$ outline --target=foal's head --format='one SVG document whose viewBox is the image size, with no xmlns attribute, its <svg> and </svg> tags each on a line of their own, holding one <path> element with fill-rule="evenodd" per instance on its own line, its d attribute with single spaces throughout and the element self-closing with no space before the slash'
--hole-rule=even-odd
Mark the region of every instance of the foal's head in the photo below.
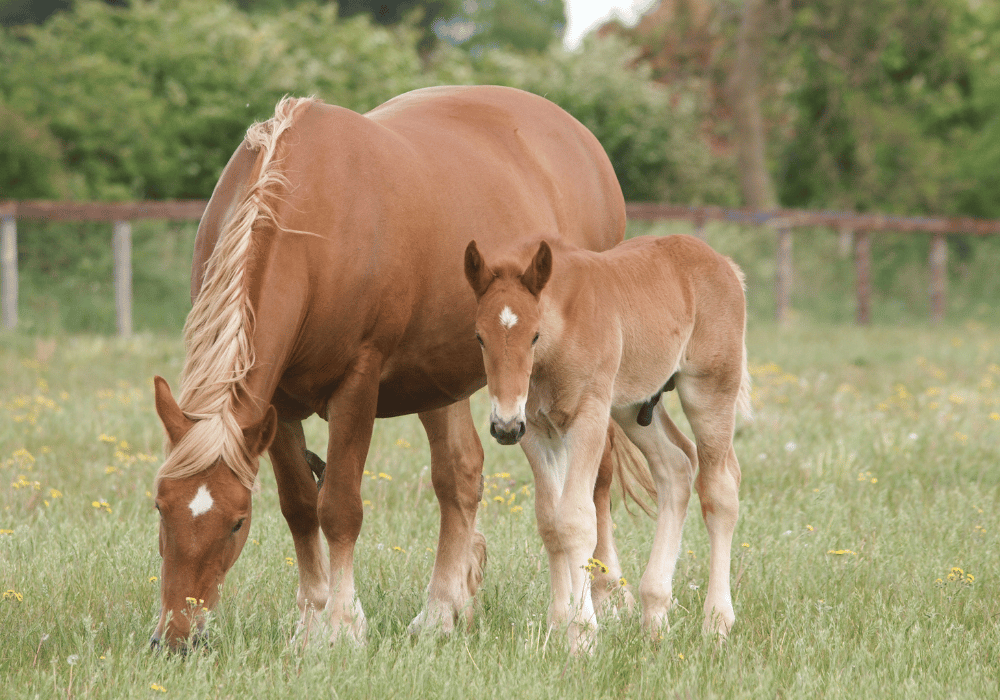
<svg viewBox="0 0 1000 700">
<path fill-rule="evenodd" d="M 533 362 L 535 345 L 538 340 L 541 319 L 539 297 L 552 272 L 552 252 L 547 242 L 542 242 L 532 260 L 525 269 L 511 265 L 488 266 L 473 240 L 467 247 L 465 257 L 465 275 L 477 298 L 476 334 L 482 349 L 491 404 L 491 434 L 500 444 L 509 445 L 517 443 L 525 432 L 525 408 Z"/>
</svg>

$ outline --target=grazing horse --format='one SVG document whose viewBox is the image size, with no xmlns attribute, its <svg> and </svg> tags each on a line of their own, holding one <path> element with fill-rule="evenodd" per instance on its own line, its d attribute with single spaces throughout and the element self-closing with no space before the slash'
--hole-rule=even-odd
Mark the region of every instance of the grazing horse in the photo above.
<svg viewBox="0 0 1000 700">
<path fill-rule="evenodd" d="M 694 237 L 680 236 L 636 238 L 600 254 L 558 240 L 529 244 L 513 255 L 484 257 L 475 240 L 466 247 L 465 274 L 477 300 L 476 335 L 482 348 L 491 405 L 491 433 L 502 445 L 520 442 L 533 470 L 536 487 L 536 519 L 548 554 L 552 589 L 550 625 L 567 625 L 572 650 L 589 649 L 596 624 L 588 574 L 600 519 L 591 498 L 598 473 L 610 416 L 646 459 L 655 484 L 658 510 L 652 553 L 639 587 L 645 627 L 656 637 L 666 625 L 672 598 L 672 579 L 693 482 L 697 488 L 711 544 L 710 577 L 705 606 L 705 629 L 727 634 L 735 619 L 730 590 L 730 551 L 737 518 L 740 469 L 732 444 L 736 410 L 749 415 L 749 383 L 745 346 L 745 303 L 742 273 L 733 262 Z M 695 437 L 694 443 L 679 430 L 658 400 L 662 392 L 676 388 Z"/>
<path fill-rule="evenodd" d="M 311 99 L 284 99 L 271 119 L 252 126 L 223 172 L 198 228 L 192 272 L 192 308 L 184 329 L 186 354 L 176 401 L 164 379 L 155 378 L 155 406 L 166 431 L 166 459 L 156 475 L 156 506 L 160 514 L 161 614 L 151 645 L 177 647 L 201 628 L 247 538 L 260 456 L 266 449 L 273 465 L 281 509 L 292 534 L 298 566 L 297 604 L 301 614 L 297 634 L 364 640 L 367 620 L 355 590 L 354 549 L 363 519 L 361 481 L 375 418 L 418 413 L 430 443 L 433 486 L 440 505 L 440 538 L 425 605 L 410 627 L 449 630 L 462 618 L 471 619 L 471 604 L 486 561 L 485 539 L 476 529 L 476 512 L 481 498 L 483 453 L 471 416 L 468 397 L 485 384 L 484 366 L 473 333 L 475 305 L 464 283 L 459 259 L 471 234 L 493 255 L 523 243 L 528 232 L 548 230 L 585 249 L 604 250 L 623 240 L 625 222 L 624 199 L 609 160 L 595 137 L 570 115 L 542 97 L 502 87 L 438 87 L 406 93 L 363 115 Z M 307 451 L 301 422 L 314 413 L 329 421 L 329 444 L 325 461 Z"/>
</svg>

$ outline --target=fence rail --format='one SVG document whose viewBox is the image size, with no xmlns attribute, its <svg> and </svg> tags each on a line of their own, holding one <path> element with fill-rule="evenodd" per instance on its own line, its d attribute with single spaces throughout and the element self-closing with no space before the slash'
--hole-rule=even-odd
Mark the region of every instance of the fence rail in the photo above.
<svg viewBox="0 0 1000 700">
<path fill-rule="evenodd" d="M 882 231 L 924 233 L 932 236 L 929 264 L 931 273 L 929 294 L 932 322 L 944 320 L 947 302 L 947 234 L 962 234 L 983 236 L 1000 234 L 1000 220 L 988 220 L 965 217 L 913 217 L 784 209 L 764 211 L 715 207 L 692 207 L 653 203 L 628 203 L 625 208 L 631 220 L 684 220 L 692 223 L 696 235 L 704 237 L 704 225 L 711 220 L 773 229 L 777 238 L 777 263 L 775 280 L 776 318 L 783 322 L 788 315 L 792 282 L 792 229 L 808 227 L 832 228 L 838 232 L 845 254 L 853 243 L 858 324 L 870 323 L 870 235 Z M 17 326 L 18 282 L 17 259 L 17 219 L 55 221 L 103 221 L 113 224 L 112 240 L 117 331 L 125 337 L 132 333 L 132 310 L 131 220 L 156 219 L 179 221 L 200 219 L 207 204 L 205 200 L 118 203 L 93 203 L 34 201 L 0 201 L 0 300 L 2 324 L 6 330 Z"/>
</svg>

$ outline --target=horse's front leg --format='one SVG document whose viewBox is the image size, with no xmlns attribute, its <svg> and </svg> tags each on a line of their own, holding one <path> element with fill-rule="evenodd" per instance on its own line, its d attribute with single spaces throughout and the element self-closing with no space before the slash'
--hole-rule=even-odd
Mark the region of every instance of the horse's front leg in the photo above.
<svg viewBox="0 0 1000 700">
<path fill-rule="evenodd" d="M 319 521 L 328 544 L 330 557 L 330 589 L 326 618 L 331 626 L 330 641 L 345 637 L 363 644 L 367 625 L 365 615 L 355 589 L 353 562 L 355 545 L 360 532 L 363 516 L 363 506 L 360 489 L 365 462 L 370 444 L 376 412 L 381 364 L 380 357 L 375 353 L 359 357 L 326 405 L 329 430 L 328 458 L 322 487 L 319 492 L 318 509 Z"/>
<path fill-rule="evenodd" d="M 329 594 L 328 573 L 321 546 L 319 521 L 317 511 L 318 494 L 316 484 L 306 458 L 306 447 L 301 421 L 279 421 L 275 438 L 268 450 L 276 479 L 281 510 L 291 532 L 296 553 L 299 578 L 297 602 L 301 615 L 294 638 L 305 643 L 310 639 L 319 614 L 326 607 Z"/>
<path fill-rule="evenodd" d="M 460 618 L 472 623 L 472 599 L 481 581 L 486 563 L 486 544 L 484 536 L 476 529 L 476 514 L 482 495 L 483 449 L 473 422 L 468 399 L 443 408 L 418 414 L 430 442 L 432 481 L 440 508 L 439 544 L 429 585 L 427 607 L 410 623 L 411 634 L 432 628 L 449 633 Z"/>
</svg>

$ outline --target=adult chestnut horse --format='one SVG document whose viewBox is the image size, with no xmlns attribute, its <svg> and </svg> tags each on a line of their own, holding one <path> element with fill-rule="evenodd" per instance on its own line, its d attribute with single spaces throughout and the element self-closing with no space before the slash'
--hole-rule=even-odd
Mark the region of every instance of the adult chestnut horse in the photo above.
<svg viewBox="0 0 1000 700">
<path fill-rule="evenodd" d="M 523 245 L 516 255 L 486 257 L 473 240 L 465 252 L 465 274 L 477 300 L 476 335 L 482 347 L 492 409 L 491 433 L 502 445 L 520 442 L 534 472 L 536 518 L 548 555 L 552 586 L 551 625 L 568 626 L 570 648 L 575 651 L 590 647 L 596 623 L 587 562 L 600 539 L 601 519 L 592 502 L 611 417 L 625 435 L 613 443 L 633 443 L 642 452 L 652 474 L 658 505 L 657 525 L 650 560 L 640 584 L 644 626 L 656 637 L 662 632 L 672 600 L 672 579 L 694 480 L 711 542 L 709 582 L 704 605 L 705 629 L 727 635 L 735 619 L 730 590 L 731 543 L 737 519 L 740 467 L 732 444 L 736 411 L 750 414 L 750 380 L 746 365 L 744 276 L 734 263 L 694 237 L 680 236 L 635 238 L 603 253 L 582 250 L 561 240 Z M 677 428 L 659 399 L 663 392 L 676 388 L 696 441 L 692 441 Z M 614 449 L 611 456 L 616 464 L 629 453 Z"/>
<path fill-rule="evenodd" d="M 309 99 L 284 99 L 271 120 L 252 126 L 221 176 L 199 227 L 192 272 L 192 309 L 185 326 L 186 357 L 176 402 L 163 378 L 155 378 L 156 408 L 167 433 L 167 457 L 156 477 L 156 505 L 160 513 L 161 615 L 152 642 L 179 646 L 216 602 L 225 576 L 246 542 L 260 454 L 269 451 L 282 510 L 292 534 L 298 562 L 300 629 L 363 640 L 367 623 L 355 589 L 353 559 L 363 514 L 360 484 L 375 418 L 418 413 L 430 441 L 433 485 L 441 508 L 440 538 L 425 606 L 410 627 L 450 629 L 461 616 L 471 617 L 471 603 L 485 564 L 485 538 L 474 528 L 481 491 L 483 451 L 472 421 L 468 397 L 485 384 L 483 361 L 473 333 L 475 305 L 462 274 L 462 253 L 470 237 L 496 255 L 542 231 L 588 249 L 604 250 L 623 240 L 624 200 L 612 168 L 596 137 L 568 114 L 542 97 L 501 87 L 438 87 L 405 93 L 364 115 Z M 301 421 L 315 413 L 329 421 L 329 445 L 320 489 L 312 474 L 323 469 L 322 461 L 306 451 Z"/>
</svg>

